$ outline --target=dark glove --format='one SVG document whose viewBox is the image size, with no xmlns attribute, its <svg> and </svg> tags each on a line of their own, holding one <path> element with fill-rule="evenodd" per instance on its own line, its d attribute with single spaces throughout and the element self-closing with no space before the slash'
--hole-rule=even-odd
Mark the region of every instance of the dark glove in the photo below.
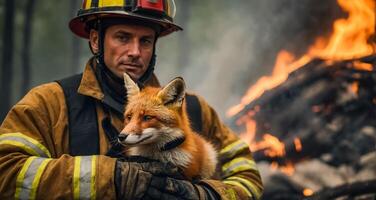
<svg viewBox="0 0 376 200">
<path fill-rule="evenodd" d="M 197 183 L 193 183 L 189 181 L 176 179 L 168 177 L 154 177 L 151 182 L 149 187 L 146 192 L 144 199 L 150 200 L 155 199 L 162 199 L 175 200 L 179 199 L 190 200 L 219 200 L 220 198 L 218 194 L 212 189 L 204 184 Z"/>
<path fill-rule="evenodd" d="M 129 159 L 125 160 L 118 159 L 116 163 L 115 174 L 115 185 L 116 189 L 117 199 L 130 199 L 132 200 L 137 199 L 141 199 L 145 194 L 151 183 L 156 176 L 171 177 L 180 178 L 182 177 L 179 169 L 171 164 L 145 159 L 138 158 L 136 159 Z"/>
</svg>

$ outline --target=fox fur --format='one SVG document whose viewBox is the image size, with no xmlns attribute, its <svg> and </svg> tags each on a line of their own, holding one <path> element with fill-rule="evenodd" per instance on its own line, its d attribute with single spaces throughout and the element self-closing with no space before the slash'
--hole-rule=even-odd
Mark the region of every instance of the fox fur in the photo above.
<svg viewBox="0 0 376 200">
<path fill-rule="evenodd" d="M 214 174 L 217 163 L 217 154 L 215 149 L 212 144 L 207 141 L 197 133 L 192 131 L 185 107 L 184 99 L 185 95 L 185 83 L 183 79 L 179 77 L 174 79 L 162 88 L 146 87 L 141 90 L 133 80 L 124 72 L 124 80 L 127 91 L 127 104 L 124 115 L 125 121 L 125 126 L 119 136 L 119 142 L 126 147 L 124 152 L 130 156 L 141 156 L 159 160 L 163 162 L 170 162 L 183 170 L 183 174 L 189 179 L 200 178 L 209 178 Z M 168 145 L 177 141 L 179 145 L 175 146 L 171 149 L 163 149 Z"/>
</svg>

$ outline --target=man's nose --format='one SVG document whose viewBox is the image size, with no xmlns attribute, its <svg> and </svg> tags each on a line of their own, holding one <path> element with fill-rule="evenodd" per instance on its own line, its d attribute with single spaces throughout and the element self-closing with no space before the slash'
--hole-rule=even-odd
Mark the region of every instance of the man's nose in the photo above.
<svg viewBox="0 0 376 200">
<path fill-rule="evenodd" d="M 140 55 L 140 45 L 138 41 L 133 41 L 129 46 L 129 48 L 128 55 L 132 57 L 139 57 Z"/>
</svg>

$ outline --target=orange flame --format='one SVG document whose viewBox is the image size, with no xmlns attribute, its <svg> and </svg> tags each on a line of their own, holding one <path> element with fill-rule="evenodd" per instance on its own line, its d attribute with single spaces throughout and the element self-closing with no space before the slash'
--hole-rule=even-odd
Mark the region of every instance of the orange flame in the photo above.
<svg viewBox="0 0 376 200">
<path fill-rule="evenodd" d="M 373 71 L 373 66 L 371 64 L 367 63 L 360 62 L 358 61 L 354 61 L 353 64 L 355 69 L 366 71 Z"/>
<path fill-rule="evenodd" d="M 376 43 L 369 44 L 369 38 L 375 34 L 375 21 L 376 17 L 375 12 L 375 0 L 356 0 L 351 1 L 347 0 L 337 0 L 338 4 L 342 7 L 343 10 L 349 13 L 348 18 L 336 20 L 333 26 L 333 32 L 329 39 L 320 37 L 316 39 L 315 43 L 310 47 L 305 55 L 296 60 L 294 55 L 284 50 L 280 51 L 276 60 L 274 69 L 271 76 L 266 76 L 262 77 L 252 86 L 248 90 L 245 95 L 241 100 L 240 104 L 234 106 L 229 109 L 227 113 L 228 116 L 233 116 L 242 110 L 249 103 L 263 94 L 267 90 L 272 89 L 286 80 L 289 73 L 295 70 L 316 57 L 332 60 L 349 59 L 363 56 L 371 54 L 376 51 Z"/>
<path fill-rule="evenodd" d="M 280 169 L 279 167 L 280 171 L 289 176 L 292 176 L 294 174 L 295 170 L 294 166 L 292 162 L 287 162 L 285 165 L 281 166 L 280 165 Z"/>
<path fill-rule="evenodd" d="M 310 189 L 307 188 L 303 190 L 303 195 L 305 196 L 309 196 L 313 195 L 313 191 Z"/>
<path fill-rule="evenodd" d="M 295 139 L 294 137 L 294 142 L 296 151 L 299 152 L 302 150 L 302 146 L 301 141 L 300 139 L 296 137 Z"/>
<path fill-rule="evenodd" d="M 281 142 L 280 142 L 278 138 L 275 137 L 270 134 L 264 134 L 263 136 L 263 140 L 254 144 L 250 144 L 252 145 L 250 147 L 252 151 L 264 150 L 265 155 L 269 156 L 270 157 L 281 157 L 285 155 L 285 145 Z"/>
</svg>

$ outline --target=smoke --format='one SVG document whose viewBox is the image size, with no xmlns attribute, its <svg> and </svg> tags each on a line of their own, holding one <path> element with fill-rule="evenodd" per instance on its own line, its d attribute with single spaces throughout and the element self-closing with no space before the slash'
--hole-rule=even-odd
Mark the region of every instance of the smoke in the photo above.
<svg viewBox="0 0 376 200">
<path fill-rule="evenodd" d="M 244 0 L 235 2 L 221 1 L 209 1 L 207 12 L 194 11 L 199 7 L 193 5 L 189 23 L 184 27 L 189 41 L 189 52 L 186 66 L 175 68 L 180 65 L 175 57 L 177 52 L 167 52 L 170 47 L 178 45 L 181 38 L 174 36 L 168 39 L 162 39 L 159 46 L 159 55 L 168 54 L 158 59 L 157 73 L 162 78 L 162 83 L 166 83 L 173 76 L 182 75 L 186 81 L 188 89 L 204 97 L 215 109 L 224 120 L 227 108 L 239 103 L 246 90 L 261 76 L 270 74 L 274 64 L 275 57 L 280 50 L 285 49 L 298 55 L 302 54 L 318 35 L 326 35 L 331 32 L 331 25 L 335 18 L 343 16 L 335 0 L 307 0 L 303 1 L 291 0 L 271 0 L 255 1 Z"/>
</svg>

